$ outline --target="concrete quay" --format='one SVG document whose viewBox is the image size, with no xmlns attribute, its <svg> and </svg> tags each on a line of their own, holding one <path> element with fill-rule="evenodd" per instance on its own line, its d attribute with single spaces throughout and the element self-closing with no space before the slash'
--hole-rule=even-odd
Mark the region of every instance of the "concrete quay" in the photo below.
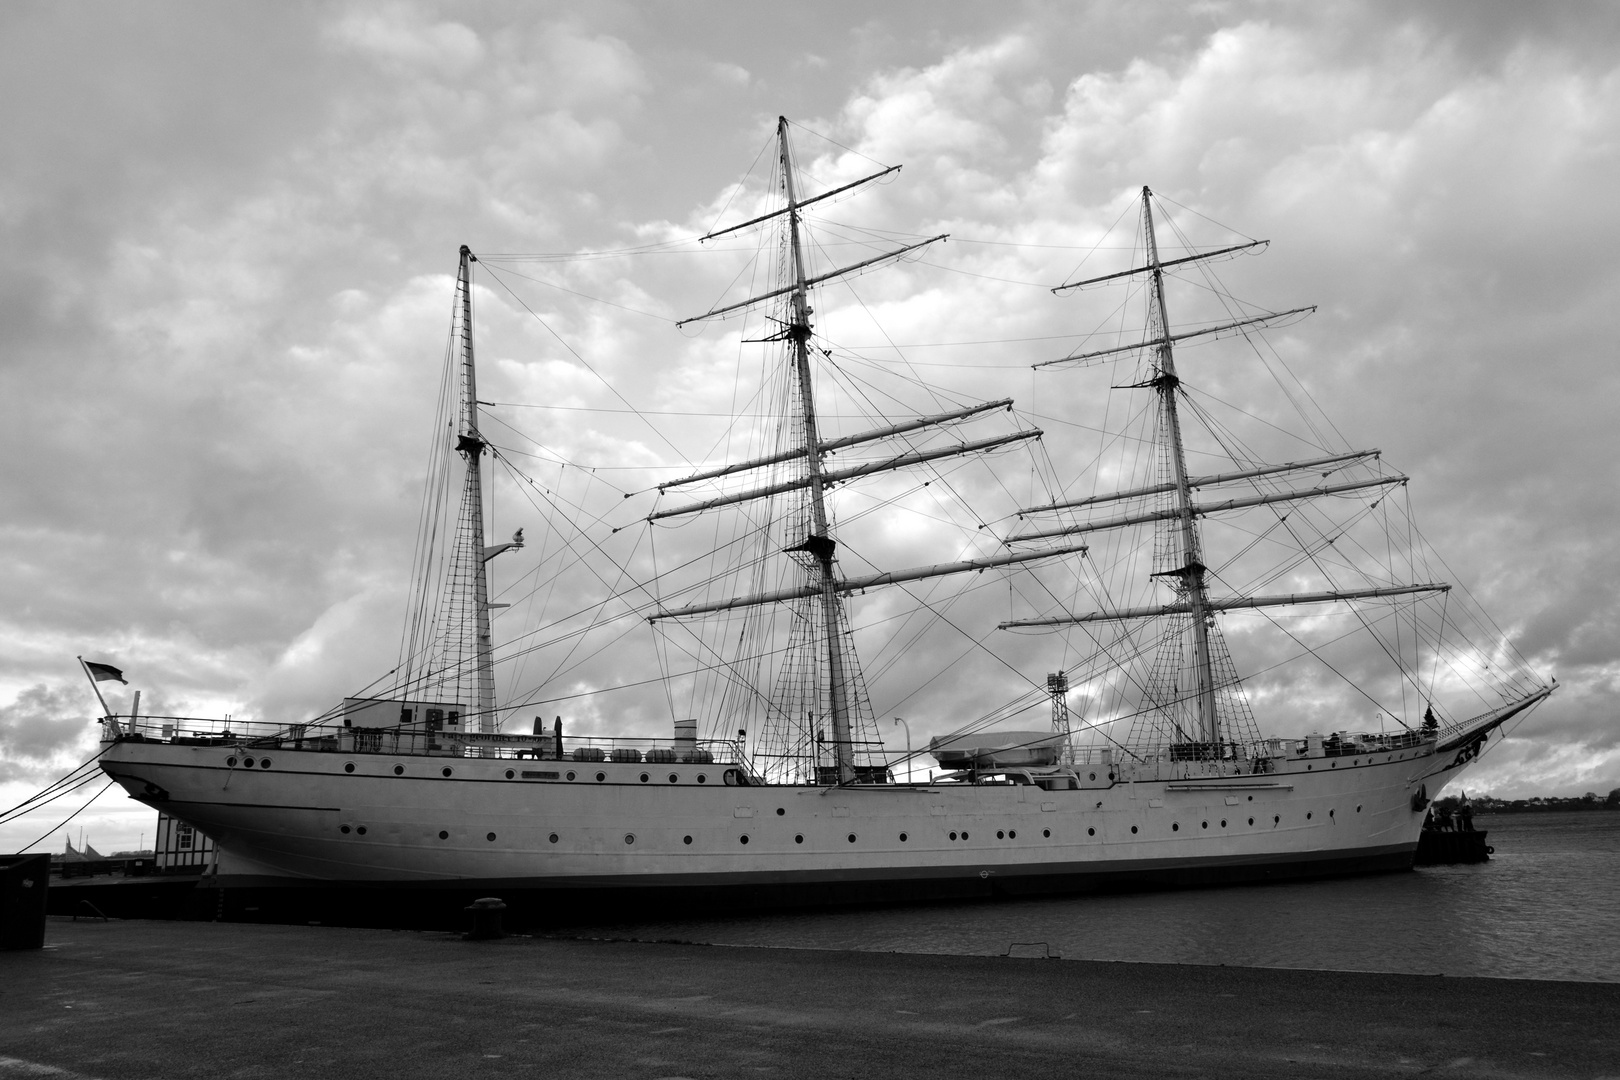
<svg viewBox="0 0 1620 1080">
<path fill-rule="evenodd" d="M 304 926 L 50 919 L 44 950 L 0 953 L 0 1078 L 375 1077 L 886 1077 L 1100 1076 L 1105 1077 L 1620 1077 L 1620 985 L 1240 968 L 763 949 L 539 937 L 468 942 L 453 934 Z"/>
</svg>

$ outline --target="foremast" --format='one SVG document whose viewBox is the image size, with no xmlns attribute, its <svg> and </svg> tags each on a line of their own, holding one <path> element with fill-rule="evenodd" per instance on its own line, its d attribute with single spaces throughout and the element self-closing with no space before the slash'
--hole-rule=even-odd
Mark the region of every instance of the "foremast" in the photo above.
<svg viewBox="0 0 1620 1080">
<path fill-rule="evenodd" d="M 830 534 L 825 499 L 826 484 L 822 455 L 814 450 L 821 444 L 809 360 L 810 314 L 798 200 L 786 118 L 778 117 L 778 149 L 787 204 L 788 225 L 794 283 L 787 334 L 791 344 L 808 462 L 810 529 L 800 548 L 812 558 L 815 569 L 814 585 L 819 591 L 829 671 L 829 704 L 839 782 L 851 783 L 856 777 L 848 685 L 841 642 L 842 604 L 836 589 L 835 560 L 836 542 Z"/>
<path fill-rule="evenodd" d="M 1194 490 L 1241 481 L 1319 471 L 1324 478 L 1343 468 L 1380 457 L 1377 450 L 1353 451 L 1284 464 L 1250 467 L 1220 474 L 1193 476 L 1188 474 L 1179 403 L 1180 382 L 1173 351 L 1176 341 L 1224 335 L 1314 312 L 1314 307 L 1266 313 L 1193 330 L 1172 333 L 1164 283 L 1165 269 L 1265 247 L 1267 241 L 1251 241 L 1166 261 L 1159 254 L 1150 187 L 1141 188 L 1141 222 L 1146 260 L 1142 266 L 1057 286 L 1055 294 L 1131 277 L 1146 277 L 1148 312 L 1145 340 L 1038 363 L 1033 367 L 1084 364 L 1123 354 L 1149 354 L 1152 358 L 1149 378 L 1132 386 L 1155 391 L 1161 461 L 1159 483 L 1024 509 L 1020 517 L 1168 494 L 1169 506 L 1061 525 L 1026 529 L 1008 539 L 1013 544 L 1153 523 L 1169 524 L 1170 550 L 1155 558 L 1155 576 L 1174 580 L 1176 599 L 1170 603 L 1006 621 L 1000 627 L 1047 627 L 1165 617 L 1185 617 L 1190 625 L 1193 655 L 1191 696 L 1199 745 L 1181 750 L 1200 758 L 1221 758 L 1223 737 L 1234 737 L 1217 708 L 1218 696 L 1237 689 L 1215 621 L 1216 611 L 1395 597 L 1448 591 L 1445 583 L 1405 584 L 1269 596 L 1210 597 L 1199 518 L 1212 514 L 1406 484 L 1405 475 L 1386 474 L 1286 490 L 1258 490 L 1253 494 L 1195 503 Z M 1178 687 L 1167 687 L 1169 695 L 1157 703 L 1160 709 L 1185 698 Z M 1175 655 L 1178 638 L 1168 633 L 1161 643 L 1161 654 Z"/>
<path fill-rule="evenodd" d="M 1177 398 L 1178 381 L 1164 289 L 1163 268 L 1159 260 L 1149 187 L 1142 187 L 1142 217 L 1151 287 L 1149 294 L 1149 332 L 1157 341 L 1156 372 L 1151 382 L 1158 395 L 1161 420 L 1167 439 L 1166 451 L 1171 469 L 1180 536 L 1180 563 L 1163 572 L 1178 579 L 1190 613 L 1194 645 L 1195 703 L 1202 741 L 1213 747 L 1220 743 L 1220 727 L 1216 709 L 1210 649 L 1208 595 L 1190 483 L 1187 474 Z"/>
</svg>

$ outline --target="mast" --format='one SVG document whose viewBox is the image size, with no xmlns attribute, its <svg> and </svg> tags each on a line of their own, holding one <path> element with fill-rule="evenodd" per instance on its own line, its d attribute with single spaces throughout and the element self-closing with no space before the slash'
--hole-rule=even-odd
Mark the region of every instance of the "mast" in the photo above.
<svg viewBox="0 0 1620 1080">
<path fill-rule="evenodd" d="M 460 403 L 456 448 L 465 461 L 466 471 L 459 541 L 464 546 L 462 557 L 470 571 L 475 624 L 476 711 L 479 731 L 491 734 L 495 729 L 495 698 L 490 617 L 487 585 L 481 476 L 481 459 L 485 444 L 480 435 L 477 401 L 470 279 L 471 265 L 477 259 L 466 245 L 461 246 L 457 288 L 460 311 Z"/>
<path fill-rule="evenodd" d="M 982 453 L 1043 436 L 1039 428 L 979 439 L 957 438 L 944 445 L 892 447 L 880 457 L 875 454 L 883 442 L 917 431 L 941 432 L 962 421 L 1011 406 L 1007 398 L 886 423 L 869 431 L 823 439 L 812 377 L 810 288 L 893 260 L 947 238 L 943 233 L 812 276 L 807 271 L 803 229 L 805 207 L 895 173 L 897 165 L 807 199 L 800 197 L 786 118 L 779 117 L 776 133 L 784 207 L 709 233 L 705 239 L 780 219 L 786 248 L 778 247 L 780 258 L 792 260 L 768 290 L 679 321 L 676 326 L 723 317 L 773 301 L 780 306 L 771 319 L 783 328 L 762 341 L 786 343 L 791 390 L 798 394 L 798 412 L 788 414 L 803 430 L 789 438 L 792 446 L 745 460 L 706 467 L 658 486 L 661 493 L 802 459 L 805 466 L 789 478 L 766 477 L 746 488 L 728 490 L 649 513 L 646 520 L 654 522 L 801 491 L 804 535 L 783 537 L 805 578 L 798 585 L 715 599 L 708 595 L 681 605 L 661 605 L 647 617 L 651 622 L 796 601 L 810 601 L 798 614 L 807 633 L 794 639 L 814 652 L 816 677 L 826 674 L 828 695 L 822 705 L 819 682 L 811 691 L 826 713 L 816 717 L 817 764 L 822 744 L 820 721 L 830 720 L 838 784 L 854 783 L 858 780 L 855 740 L 864 716 L 858 662 L 848 632 L 842 597 L 870 588 L 1007 566 L 1084 552 L 1085 544 L 1074 540 L 1033 551 L 1013 552 L 840 579 L 826 493 L 836 484 L 959 455 Z M 875 444 L 873 457 L 836 468 L 826 468 L 825 456 L 846 447 Z M 796 517 L 788 528 L 800 528 Z"/>
<path fill-rule="evenodd" d="M 1205 574 L 1196 527 L 1191 485 L 1188 481 L 1176 394 L 1180 382 L 1176 372 L 1163 281 L 1163 268 L 1158 254 L 1149 187 L 1142 187 L 1143 224 L 1151 282 L 1149 305 L 1149 333 L 1157 342 L 1157 374 L 1152 383 L 1158 393 L 1167 436 L 1181 542 L 1181 564 L 1167 572 L 1181 579 L 1188 606 L 1193 630 L 1196 705 L 1201 741 L 1217 745 L 1220 735 L 1215 706 L 1208 621 L 1213 616 L 1208 607 Z"/>
<path fill-rule="evenodd" d="M 853 783 L 855 776 L 849 697 L 841 645 L 841 609 L 834 566 L 835 541 L 831 538 L 827 517 L 819 433 L 809 361 L 810 314 L 806 274 L 800 234 L 800 215 L 785 116 L 778 119 L 779 155 L 787 204 L 794 285 L 791 295 L 791 320 L 786 333 L 792 344 L 794 369 L 798 384 L 809 478 L 810 533 L 797 548 L 814 558 L 813 584 L 819 589 L 827 651 L 831 721 L 840 783 Z"/>
</svg>

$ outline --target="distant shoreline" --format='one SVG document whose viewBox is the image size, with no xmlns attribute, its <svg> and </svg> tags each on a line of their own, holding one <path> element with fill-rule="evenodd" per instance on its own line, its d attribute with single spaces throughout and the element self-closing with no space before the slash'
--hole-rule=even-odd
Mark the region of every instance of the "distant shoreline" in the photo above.
<svg viewBox="0 0 1620 1080">
<path fill-rule="evenodd" d="M 1550 804 L 1528 805 L 1500 804 L 1494 805 L 1477 800 L 1471 800 L 1470 804 L 1476 817 L 1491 815 L 1529 814 L 1563 812 L 1596 813 L 1620 811 L 1620 807 L 1603 802 L 1593 804 L 1585 803 L 1579 800 L 1571 800 L 1571 804 Z"/>
</svg>

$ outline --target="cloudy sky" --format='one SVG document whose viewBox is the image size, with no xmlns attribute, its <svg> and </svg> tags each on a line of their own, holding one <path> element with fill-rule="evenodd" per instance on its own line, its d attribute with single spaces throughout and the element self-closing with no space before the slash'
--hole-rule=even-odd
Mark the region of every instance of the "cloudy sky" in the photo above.
<svg viewBox="0 0 1620 1080">
<path fill-rule="evenodd" d="M 915 234 L 951 231 L 954 243 L 864 293 L 896 341 L 1001 343 L 927 352 L 961 391 L 1058 403 L 1027 366 L 1096 322 L 1037 287 L 1061 280 L 1144 182 L 1204 219 L 1274 243 L 1225 277 L 1244 297 L 1273 308 L 1322 305 L 1283 339 L 1291 367 L 1355 446 L 1378 446 L 1413 482 L 1426 534 L 1558 693 L 1467 778 L 1470 791 L 1565 794 L 1620 786 L 1620 586 L 1615 427 L 1620 142 L 1620 11 L 1608 4 L 932 3 L 12 4 L 0 8 L 0 293 L 4 479 L 0 487 L 0 795 L 7 806 L 94 752 L 95 712 L 74 655 L 120 663 L 150 711 L 292 718 L 322 707 L 393 665 L 458 245 L 489 253 L 606 250 L 691 234 L 716 220 L 782 113 L 818 134 L 800 148 L 821 183 L 851 178 L 873 161 L 906 169 L 849 218 Z M 736 335 L 678 333 L 669 320 L 706 308 L 738 270 L 648 260 L 522 264 L 478 296 L 491 327 L 482 396 L 552 408 L 499 412 L 559 494 L 586 499 L 594 485 L 635 487 L 709 455 L 719 431 L 698 418 L 649 423 L 608 409 L 701 413 L 730 401 Z M 78 819 L 100 848 L 133 845 L 152 815 L 110 795 Z M 25 845 L 56 820 L 48 813 L 0 827 L 0 848 Z M 496 529 L 536 525 L 497 492 Z"/>
</svg>

